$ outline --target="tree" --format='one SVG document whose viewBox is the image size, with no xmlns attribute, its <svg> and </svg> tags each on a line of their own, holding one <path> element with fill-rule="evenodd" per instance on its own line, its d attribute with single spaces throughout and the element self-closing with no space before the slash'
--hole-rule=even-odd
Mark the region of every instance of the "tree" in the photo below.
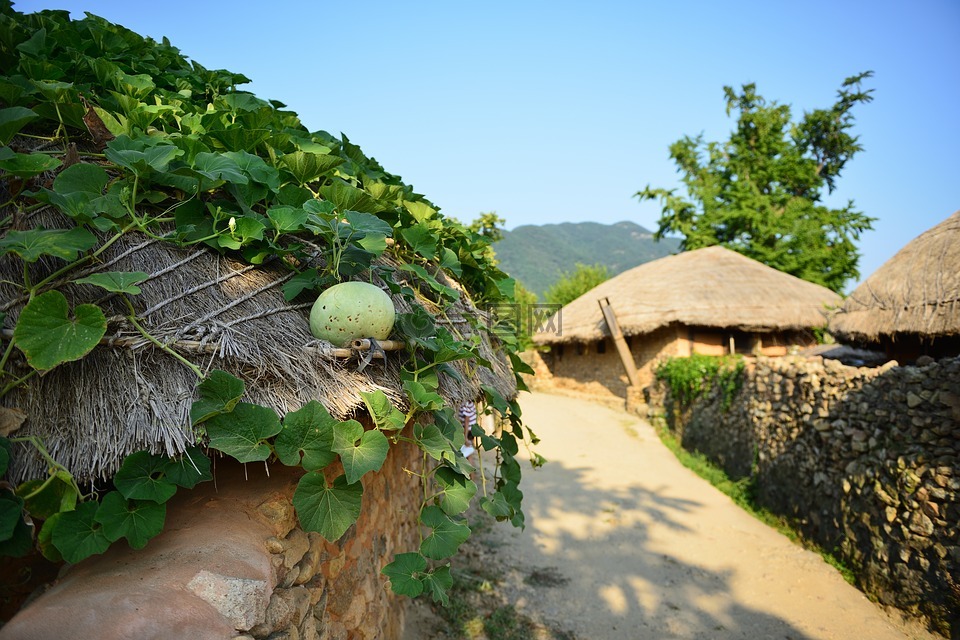
<svg viewBox="0 0 960 640">
<path fill-rule="evenodd" d="M 858 278 L 859 254 L 854 244 L 862 232 L 871 229 L 872 219 L 855 210 L 852 199 L 844 208 L 832 209 L 822 203 L 823 192 L 832 193 L 845 164 L 863 147 L 850 132 L 854 121 L 852 110 L 855 105 L 872 101 L 871 90 L 861 90 L 861 81 L 872 76 L 870 71 L 845 79 L 833 107 L 806 112 L 798 123 L 791 122 L 790 106 L 765 101 L 757 92 L 754 84 L 744 84 L 739 95 L 730 86 L 724 87 L 727 115 L 738 111 L 737 126 L 726 143 L 704 142 L 702 134 L 694 138 L 686 136 L 670 146 L 670 157 L 677 165 L 687 192 L 686 197 L 677 195 L 674 190 L 647 187 L 636 194 L 642 200 L 658 199 L 663 207 L 656 239 L 674 232 L 683 236 L 681 250 L 689 250 L 720 244 L 780 270 L 839 292 L 849 278 Z"/>
<path fill-rule="evenodd" d="M 515 287 L 514 300 L 519 307 L 520 315 L 520 322 L 516 329 L 516 333 L 520 352 L 532 348 L 534 344 L 532 337 L 532 332 L 534 329 L 529 321 L 533 309 L 537 302 L 537 295 L 526 288 L 521 281 L 516 281 Z"/>
<path fill-rule="evenodd" d="M 608 279 L 610 275 L 606 266 L 601 264 L 587 265 L 577 263 L 573 271 L 562 272 L 558 280 L 544 292 L 544 298 L 547 303 L 565 305 Z"/>
<path fill-rule="evenodd" d="M 494 212 L 481 212 L 478 217 L 468 225 L 469 229 L 488 239 L 491 245 L 503 239 L 503 227 L 506 223 L 506 220 Z"/>
</svg>

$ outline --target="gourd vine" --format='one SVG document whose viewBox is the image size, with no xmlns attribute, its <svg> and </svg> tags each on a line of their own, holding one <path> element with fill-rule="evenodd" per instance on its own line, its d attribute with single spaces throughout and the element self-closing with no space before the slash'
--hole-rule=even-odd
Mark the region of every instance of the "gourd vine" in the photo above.
<svg viewBox="0 0 960 640">
<path fill-rule="evenodd" d="M 198 445 L 173 458 L 140 450 L 123 458 L 107 492 L 82 486 L 37 437 L 15 435 L 26 416 L 15 407 L 1 405 L 7 437 L 0 437 L 0 478 L 13 457 L 33 451 L 47 460 L 47 477 L 0 485 L 0 555 L 23 555 L 35 546 L 50 560 L 77 562 L 121 539 L 139 549 L 162 530 L 168 501 L 179 490 L 212 479 L 206 447 L 243 462 L 271 461 L 305 470 L 292 499 L 302 527 L 336 541 L 359 518 L 365 474 L 379 472 L 392 445 L 404 442 L 420 448 L 425 465 L 416 473 L 425 487 L 419 516 L 424 534 L 418 549 L 397 555 L 384 570 L 395 592 L 415 596 L 425 593 L 444 603 L 451 583 L 447 560 L 471 533 L 462 514 L 479 493 L 479 506 L 498 519 L 522 526 L 519 445 L 537 440 L 522 422 L 518 404 L 486 386 L 486 404 L 503 426 L 497 433 L 479 433 L 480 450 L 496 457 L 496 472 L 480 490 L 471 478 L 474 468 L 459 452 L 465 436 L 456 415 L 440 395 L 441 376 L 459 376 L 452 362 L 490 368 L 479 349 L 482 332 L 499 341 L 523 390 L 520 373 L 533 373 L 518 358 L 516 337 L 472 319 L 472 335 L 455 335 L 422 307 L 424 299 L 442 310 L 464 294 L 448 285 L 444 274 L 454 277 L 477 305 L 511 301 L 515 282 L 497 269 L 486 238 L 447 216 L 345 137 L 307 129 L 286 105 L 237 89 L 249 79 L 226 70 L 209 70 L 181 55 L 166 39 L 159 43 L 95 16 L 73 21 L 63 10 L 23 15 L 0 0 L 0 201 L 0 259 L 20 264 L 11 299 L 0 300 L 0 400 L 52 369 L 87 358 L 119 321 L 192 372 L 198 380 L 189 419 Z M 97 270 L 112 245 L 135 236 L 183 247 L 200 247 L 247 262 L 290 270 L 282 289 L 286 300 L 309 299 L 336 282 L 355 279 L 381 283 L 413 309 L 397 317 L 396 331 L 407 346 L 400 379 L 409 410 L 400 411 L 381 390 L 361 395 L 374 427 L 367 430 L 356 420 L 336 420 L 320 402 L 312 401 L 281 416 L 272 408 L 245 401 L 246 382 L 224 370 L 207 371 L 149 332 L 136 301 L 146 272 Z M 124 317 L 107 317 L 100 303 L 71 304 L 62 291 L 79 286 L 97 287 L 123 303 Z M 330 483 L 322 472 L 338 460 L 344 471 Z"/>
</svg>

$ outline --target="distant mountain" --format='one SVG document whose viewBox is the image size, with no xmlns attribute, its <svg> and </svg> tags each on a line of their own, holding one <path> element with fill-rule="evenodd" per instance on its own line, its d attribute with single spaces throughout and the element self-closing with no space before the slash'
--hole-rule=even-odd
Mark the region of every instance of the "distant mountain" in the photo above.
<svg viewBox="0 0 960 640">
<path fill-rule="evenodd" d="M 675 239 L 665 239 L 658 242 L 654 241 L 652 232 L 634 223 L 625 221 L 610 225 L 591 222 L 520 226 L 511 231 L 505 231 L 503 239 L 493 246 L 501 269 L 521 282 L 542 299 L 544 291 L 554 284 L 562 272 L 574 270 L 576 263 L 606 265 L 612 276 L 636 266 L 677 252 L 679 242 Z"/>
</svg>

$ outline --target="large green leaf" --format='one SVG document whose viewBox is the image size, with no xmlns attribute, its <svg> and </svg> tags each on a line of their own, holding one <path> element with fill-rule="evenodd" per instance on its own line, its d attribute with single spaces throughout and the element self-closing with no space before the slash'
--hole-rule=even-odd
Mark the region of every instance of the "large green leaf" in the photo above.
<svg viewBox="0 0 960 640">
<path fill-rule="evenodd" d="M 24 178 L 31 178 L 47 171 L 51 171 L 59 167 L 62 163 L 59 159 L 40 153 L 22 154 L 16 153 L 11 157 L 0 159 L 0 170 L 12 175 Z"/>
<path fill-rule="evenodd" d="M 90 501 L 79 504 L 76 510 L 61 514 L 52 534 L 53 545 L 57 548 L 67 562 L 76 563 L 90 556 L 102 553 L 109 547 L 110 542 L 104 533 L 101 524 L 94 521 L 99 507 L 98 502 Z"/>
<path fill-rule="evenodd" d="M 0 241 L 0 251 L 9 251 L 17 254 L 26 262 L 34 262 L 44 255 L 54 256 L 68 261 L 76 259 L 78 253 L 83 252 L 95 246 L 99 240 L 88 230 L 80 227 L 67 230 L 63 229 L 47 229 L 39 228 L 25 231 L 11 230 Z"/>
<path fill-rule="evenodd" d="M 14 524 L 14 528 L 11 535 L 6 540 L 0 540 L 0 557 L 6 556 L 11 557 L 22 557 L 28 554 L 33 547 L 33 537 L 32 533 L 33 529 L 28 525 L 24 519 L 18 518 Z"/>
<path fill-rule="evenodd" d="M 402 553 L 394 555 L 394 560 L 383 568 L 381 573 L 390 579 L 391 590 L 398 595 L 405 595 L 411 597 L 419 596 L 424 591 L 424 586 L 420 576 L 426 571 L 427 565 L 426 559 L 420 553 Z"/>
<path fill-rule="evenodd" d="M 281 423 L 274 410 L 263 406 L 246 403 L 238 403 L 231 413 L 214 415 L 205 422 L 210 447 L 221 451 L 241 462 L 250 462 L 266 460 L 271 455 L 271 446 L 265 441 L 281 431 Z"/>
<path fill-rule="evenodd" d="M 221 370 L 212 370 L 197 388 L 201 398 L 192 404 L 190 414 L 192 424 L 196 425 L 218 414 L 232 411 L 239 401 L 243 394 L 245 389 L 243 381 L 228 373 Z"/>
<path fill-rule="evenodd" d="M 358 518 L 360 514 L 363 489 L 361 483 L 348 484 L 345 474 L 340 476 L 329 487 L 322 473 L 312 472 L 302 477 L 294 493 L 293 502 L 303 529 L 320 533 L 327 540 L 333 542 L 339 539 Z"/>
<path fill-rule="evenodd" d="M 16 106 L 2 109 L 0 109 L 0 145 L 7 145 L 10 141 L 25 125 L 39 117 L 37 113 L 25 107 Z"/>
<path fill-rule="evenodd" d="M 344 162 L 344 159 L 337 156 L 300 151 L 286 154 L 280 158 L 280 163 L 294 178 L 301 186 L 313 181 Z"/>
<path fill-rule="evenodd" d="M 166 505 L 147 500 L 128 500 L 116 490 L 105 495 L 94 520 L 101 524 L 103 533 L 111 543 L 122 537 L 126 538 L 133 549 L 142 549 L 148 541 L 162 531 L 166 513 Z"/>
<path fill-rule="evenodd" d="M 380 390 L 372 392 L 361 392 L 360 394 L 365 404 L 370 415 L 378 429 L 386 431 L 395 431 L 402 430 L 405 425 L 405 414 L 394 407 L 384 392 Z"/>
<path fill-rule="evenodd" d="M 446 514 L 439 507 L 430 505 L 423 510 L 421 516 L 421 524 L 432 529 L 430 535 L 424 538 L 421 544 L 420 551 L 426 558 L 439 560 L 455 555 L 459 547 L 470 535 L 470 528 L 461 521 L 456 521 Z"/>
<path fill-rule="evenodd" d="M 454 586 L 449 564 L 437 568 L 430 572 L 425 574 L 421 578 L 426 592 L 430 593 L 434 601 L 440 603 L 445 607 L 449 605 L 449 591 Z"/>
<path fill-rule="evenodd" d="M 366 192 L 351 185 L 339 179 L 334 179 L 332 183 L 320 188 L 320 194 L 327 200 L 333 203 L 338 212 L 353 211 L 375 213 L 381 210 L 382 206 Z"/>
<path fill-rule="evenodd" d="M 422 201 L 404 201 L 403 204 L 404 208 L 410 213 L 417 222 L 424 223 L 437 217 L 437 210 Z"/>
<path fill-rule="evenodd" d="M 54 514 L 44 521 L 42 526 L 37 536 L 37 547 L 45 558 L 55 563 L 59 563 L 63 561 L 62 555 L 52 541 L 52 534 L 57 525 L 62 514 L 58 512 Z"/>
<path fill-rule="evenodd" d="M 460 474 L 448 467 L 439 467 L 434 475 L 440 492 L 440 507 L 447 515 L 457 515 L 466 511 L 477 492 L 477 486 L 471 479 Z"/>
<path fill-rule="evenodd" d="M 298 410 L 287 414 L 283 421 L 283 428 L 275 440 L 275 449 L 278 457 L 283 464 L 290 466 L 300 466 L 309 471 L 319 470 L 325 467 L 336 459 L 336 454 L 332 451 L 334 426 L 337 422 L 318 401 L 311 401 Z"/>
<path fill-rule="evenodd" d="M 452 443 L 447 439 L 435 424 L 416 424 L 414 427 L 414 439 L 418 447 L 435 459 L 439 460 L 443 456 L 444 452 L 452 451 L 453 447 Z"/>
<path fill-rule="evenodd" d="M 308 218 L 308 213 L 301 208 L 297 208 L 290 206 L 279 206 L 272 207 L 267 211 L 267 215 L 273 228 L 280 233 L 285 233 L 298 231 L 303 229 Z"/>
<path fill-rule="evenodd" d="M 366 473 L 370 471 L 378 471 L 382 466 L 386 458 L 389 448 L 389 443 L 383 433 L 377 430 L 365 431 L 362 425 L 355 420 L 337 423 L 333 428 L 333 442 L 332 449 L 340 455 L 348 483 L 352 484 L 356 482 Z"/>
<path fill-rule="evenodd" d="M 176 492 L 176 486 L 166 478 L 164 472 L 168 459 L 164 456 L 153 454 L 146 451 L 140 451 L 129 455 L 125 459 L 113 479 L 114 484 L 124 497 L 130 499 L 150 500 L 159 503 L 167 502 Z"/>
<path fill-rule="evenodd" d="M 94 348 L 106 332 L 106 319 L 102 311 L 95 305 L 85 304 L 76 307 L 73 319 L 69 315 L 69 306 L 65 297 L 59 291 L 49 291 L 34 298 L 23 308 L 14 331 L 14 341 L 25 355 L 29 364 L 37 370 L 44 371 L 63 363 L 80 359 Z"/>
<path fill-rule="evenodd" d="M 443 398 L 438 394 L 433 391 L 428 390 L 421 381 L 405 380 L 403 386 L 412 404 L 422 411 L 434 411 L 442 408 L 444 403 Z"/>
<path fill-rule="evenodd" d="M 24 502 L 21 498 L 4 490 L 0 495 L 0 542 L 8 540 L 13 537 L 17 524 L 22 518 L 22 514 Z"/>
<path fill-rule="evenodd" d="M 437 249 L 437 239 L 436 232 L 425 225 L 421 224 L 415 224 L 398 231 L 411 250 L 428 259 L 432 259 L 436 257 Z"/>
<path fill-rule="evenodd" d="M 11 444 L 8 438 L 0 436 L 0 479 L 4 476 L 8 467 L 10 459 L 10 448 Z M 3 318 L 3 314 L 0 314 L 0 323 L 2 323 Z"/>
<path fill-rule="evenodd" d="M 116 293 L 124 293 L 136 295 L 141 293 L 141 289 L 136 285 L 146 280 L 150 277 L 148 273 L 144 272 L 99 272 L 83 278 L 77 279 L 75 283 L 91 284 L 102 288 L 108 291 Z"/>
<path fill-rule="evenodd" d="M 233 161 L 240 170 L 252 180 L 267 186 L 274 191 L 279 188 L 279 173 L 276 168 L 267 164 L 262 157 L 243 151 L 232 151 L 221 154 L 225 157 Z"/>
<path fill-rule="evenodd" d="M 153 172 L 164 172 L 168 170 L 170 162 L 185 152 L 170 142 L 140 138 L 132 139 L 125 135 L 121 135 L 109 142 L 104 152 L 108 160 L 126 169 L 139 176 L 147 175 Z"/>
<path fill-rule="evenodd" d="M 191 489 L 201 482 L 212 480 L 211 467 L 211 461 L 199 447 L 190 447 L 183 455 L 167 460 L 161 471 L 168 481 L 184 488 Z"/>
<path fill-rule="evenodd" d="M 210 180 L 220 180 L 240 184 L 248 184 L 248 179 L 235 160 L 223 154 L 202 152 L 197 154 L 194 160 L 193 169 Z"/>
<path fill-rule="evenodd" d="M 348 210 L 344 213 L 344 217 L 350 229 L 355 233 L 361 233 L 365 235 L 384 236 L 388 237 L 392 235 L 393 229 L 389 224 L 377 216 L 370 213 L 366 213 Z"/>
<path fill-rule="evenodd" d="M 67 168 L 60 172 L 54 181 L 53 190 L 57 193 L 63 195 L 75 193 L 84 193 L 94 196 L 102 195 L 104 189 L 109 181 L 109 176 L 105 169 L 97 165 L 84 163 L 78 163 Z"/>
<path fill-rule="evenodd" d="M 45 520 L 61 510 L 69 510 L 74 508 L 77 496 L 76 490 L 69 480 L 70 476 L 66 471 L 59 471 L 53 478 L 28 480 L 17 487 L 17 494 L 24 497 L 24 507 L 33 518 Z"/>
</svg>

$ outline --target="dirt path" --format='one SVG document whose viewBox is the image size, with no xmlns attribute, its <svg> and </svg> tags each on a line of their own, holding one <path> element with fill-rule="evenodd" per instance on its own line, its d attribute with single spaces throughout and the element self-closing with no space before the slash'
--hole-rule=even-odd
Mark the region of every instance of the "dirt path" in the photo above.
<svg viewBox="0 0 960 640">
<path fill-rule="evenodd" d="M 550 461 L 541 471 L 525 470 L 524 487 L 527 528 L 523 533 L 498 524 L 480 536 L 500 556 L 508 559 L 497 591 L 521 613 L 560 633 L 546 636 L 588 640 L 729 638 L 806 640 L 860 638 L 887 640 L 940 638 L 886 614 L 813 553 L 799 547 L 736 507 L 729 499 L 681 465 L 661 443 L 649 425 L 635 417 L 580 400 L 537 393 L 523 396 L 524 419 L 543 440 L 536 450 Z"/>
</svg>

